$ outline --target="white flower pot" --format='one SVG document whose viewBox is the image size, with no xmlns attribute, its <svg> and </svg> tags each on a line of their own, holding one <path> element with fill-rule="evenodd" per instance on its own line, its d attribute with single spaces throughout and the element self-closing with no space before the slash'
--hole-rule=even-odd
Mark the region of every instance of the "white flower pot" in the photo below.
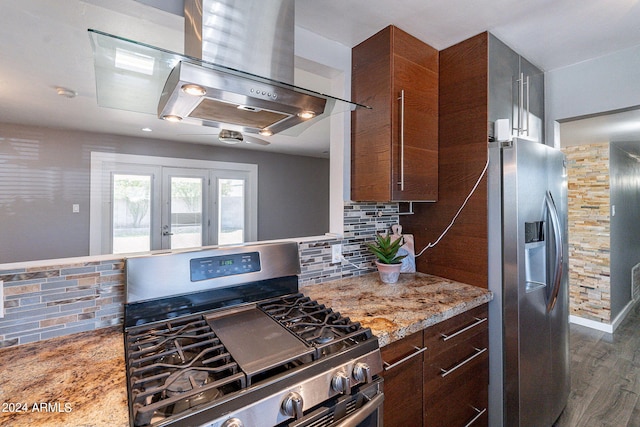
<svg viewBox="0 0 640 427">
<path fill-rule="evenodd" d="M 395 264 L 386 264 L 376 261 L 376 266 L 377 264 L 379 274 L 382 282 L 390 284 L 396 283 L 399 277 L 402 265 L 401 263 Z"/>
</svg>

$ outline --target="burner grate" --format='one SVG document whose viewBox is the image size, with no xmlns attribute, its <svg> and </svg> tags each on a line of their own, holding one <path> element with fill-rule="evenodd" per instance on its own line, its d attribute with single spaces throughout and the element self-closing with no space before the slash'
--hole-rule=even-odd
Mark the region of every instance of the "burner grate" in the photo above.
<svg viewBox="0 0 640 427">
<path fill-rule="evenodd" d="M 373 337 L 370 329 L 362 327 L 359 322 L 352 322 L 348 317 L 344 317 L 331 309 L 299 293 L 270 300 L 259 304 L 259 308 L 276 320 L 308 344 L 316 348 L 316 359 L 328 354 L 334 353 Z"/>
<path fill-rule="evenodd" d="M 231 355 L 201 315 L 195 315 L 139 327 L 129 330 L 126 335 L 128 373 L 133 412 L 134 426 L 151 425 L 202 403 L 206 403 L 246 387 L 246 378 Z"/>
</svg>

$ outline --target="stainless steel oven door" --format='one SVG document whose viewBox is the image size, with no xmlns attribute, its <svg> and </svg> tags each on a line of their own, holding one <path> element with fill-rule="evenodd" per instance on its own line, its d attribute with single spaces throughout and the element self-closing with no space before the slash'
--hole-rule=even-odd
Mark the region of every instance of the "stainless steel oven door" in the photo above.
<svg viewBox="0 0 640 427">
<path fill-rule="evenodd" d="M 383 408 L 382 404 L 384 399 L 382 378 L 374 378 L 374 382 L 360 386 L 350 395 L 342 396 L 334 401 L 331 406 L 323 406 L 307 414 L 301 419 L 286 424 L 287 427 L 383 427 Z"/>
</svg>

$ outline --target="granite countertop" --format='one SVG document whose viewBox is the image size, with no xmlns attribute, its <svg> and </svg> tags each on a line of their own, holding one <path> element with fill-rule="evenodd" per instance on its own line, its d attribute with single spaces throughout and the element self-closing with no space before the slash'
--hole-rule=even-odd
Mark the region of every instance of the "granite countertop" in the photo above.
<svg viewBox="0 0 640 427">
<path fill-rule="evenodd" d="M 13 427 L 62 426 L 125 427 L 129 425 L 123 338 L 121 326 L 81 333 L 34 343 L 0 349 L 0 358 L 3 367 L 0 373 L 0 425 Z M 402 274 L 398 284 L 383 284 L 375 273 L 367 275 L 303 287 L 300 291 L 367 327 L 378 337 L 381 346 L 489 301 L 492 296 L 487 290 L 424 274 Z"/>
<path fill-rule="evenodd" d="M 89 426 L 122 427 L 129 426 L 123 337 L 121 327 L 113 327 L 7 348 L 0 350 L 1 369 L 0 376 L 0 425 L 13 427 L 58 426 L 72 427 Z"/>
<path fill-rule="evenodd" d="M 384 346 L 427 327 L 490 301 L 492 297 L 492 293 L 485 289 L 422 273 L 402 274 L 396 284 L 384 284 L 379 278 L 378 273 L 364 275 L 305 287 L 301 289 L 304 294 L 328 306 L 371 330 L 379 339 L 380 346 Z"/>
</svg>

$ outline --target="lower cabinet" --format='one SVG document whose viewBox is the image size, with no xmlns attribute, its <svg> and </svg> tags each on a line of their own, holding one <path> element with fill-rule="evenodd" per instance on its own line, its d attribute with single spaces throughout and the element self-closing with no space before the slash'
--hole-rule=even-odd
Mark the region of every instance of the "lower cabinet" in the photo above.
<svg viewBox="0 0 640 427">
<path fill-rule="evenodd" d="M 384 425 L 388 427 L 405 426 L 448 427 L 461 426 L 488 426 L 487 406 L 488 402 L 488 331 L 487 308 L 486 304 L 427 328 L 421 333 L 417 333 L 382 348 L 382 355 L 385 366 L 383 377 L 385 381 Z"/>
<path fill-rule="evenodd" d="M 384 427 L 405 426 L 421 426 L 423 417 L 423 398 L 422 394 L 423 382 L 423 356 L 424 350 L 422 333 L 416 333 L 382 348 L 381 352 L 384 363 L 384 370 L 382 375 L 384 379 L 384 392 L 383 423 Z"/>
</svg>

